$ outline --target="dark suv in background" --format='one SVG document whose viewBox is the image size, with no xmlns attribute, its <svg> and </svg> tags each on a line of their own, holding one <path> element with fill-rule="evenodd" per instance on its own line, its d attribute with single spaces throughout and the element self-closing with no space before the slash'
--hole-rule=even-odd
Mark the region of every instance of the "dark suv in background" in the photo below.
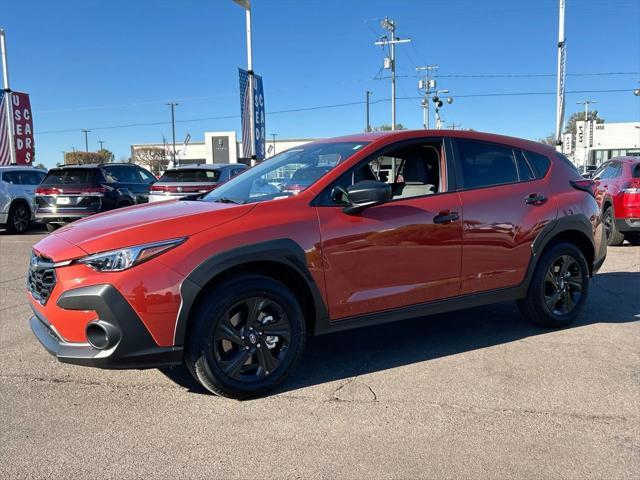
<svg viewBox="0 0 640 480">
<path fill-rule="evenodd" d="M 150 187 L 157 179 L 150 172 L 136 165 L 130 164 L 109 164 L 72 165 L 51 169 L 36 190 L 35 194 L 36 212 L 36 219 L 45 223 L 47 230 L 52 231 L 64 224 L 96 213 L 141 203 L 147 203 Z"/>
</svg>

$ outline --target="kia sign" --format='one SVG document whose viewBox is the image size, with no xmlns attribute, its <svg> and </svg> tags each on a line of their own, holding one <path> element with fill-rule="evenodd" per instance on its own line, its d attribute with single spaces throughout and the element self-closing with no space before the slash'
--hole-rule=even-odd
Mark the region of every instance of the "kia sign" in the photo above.
<svg viewBox="0 0 640 480">
<path fill-rule="evenodd" d="M 14 142 L 16 154 L 16 164 L 21 165 L 31 165 L 35 159 L 35 155 L 32 114 L 30 104 L 29 95 L 25 93 L 12 92 L 11 97 L 12 102 L 14 135 L 15 142 Z"/>
</svg>

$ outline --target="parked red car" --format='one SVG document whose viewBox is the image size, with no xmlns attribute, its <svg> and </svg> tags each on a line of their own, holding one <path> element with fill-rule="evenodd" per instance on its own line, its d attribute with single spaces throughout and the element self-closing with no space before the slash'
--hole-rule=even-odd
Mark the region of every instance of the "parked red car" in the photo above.
<svg viewBox="0 0 640 480">
<path fill-rule="evenodd" d="M 74 222 L 35 244 L 28 275 L 28 294 L 34 314 L 30 322 L 34 333 L 47 350 L 63 362 L 106 368 L 151 368 L 185 364 L 198 381 L 213 393 L 239 398 L 261 395 L 283 382 L 300 358 L 307 333 L 320 334 L 515 299 L 526 317 L 537 324 L 558 328 L 573 321 L 586 303 L 590 278 L 605 260 L 606 246 L 599 208 L 593 194 L 593 181 L 583 179 L 572 164 L 549 146 L 514 138 L 464 131 L 403 131 L 349 136 L 310 143 L 275 156 L 198 199 L 178 200 L 131 207 Z M 282 188 L 282 181 L 307 168 L 327 170 L 295 193 Z"/>
<path fill-rule="evenodd" d="M 596 186 L 596 198 L 601 208 L 608 245 L 615 246 L 622 245 L 625 239 L 633 245 L 640 245 L 640 157 L 615 157 L 603 163 L 593 175 Z"/>
</svg>

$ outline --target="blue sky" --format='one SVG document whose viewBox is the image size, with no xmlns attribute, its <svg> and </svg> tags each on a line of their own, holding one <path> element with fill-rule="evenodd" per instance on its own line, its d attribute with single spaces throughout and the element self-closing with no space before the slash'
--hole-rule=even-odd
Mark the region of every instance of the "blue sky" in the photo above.
<svg viewBox="0 0 640 480">
<path fill-rule="evenodd" d="M 449 88 L 456 101 L 443 109 L 444 119 L 469 128 L 530 138 L 543 137 L 554 130 L 555 99 L 553 95 L 474 97 L 467 95 L 512 92 L 554 92 L 555 77 L 444 77 L 448 75 L 550 74 L 556 73 L 557 0 L 253 0 L 254 69 L 264 77 L 268 134 L 277 133 L 280 138 L 332 136 L 364 130 L 364 105 L 357 105 L 290 113 L 271 113 L 283 110 L 363 101 L 366 89 L 373 91 L 372 124 L 390 123 L 389 80 L 376 80 L 385 53 L 372 43 L 383 33 L 379 21 L 386 15 L 396 20 L 399 36 L 412 38 L 411 44 L 398 46 L 398 97 L 417 97 L 416 65 L 439 64 L 439 88 Z M 83 128 L 91 128 L 89 149 L 97 149 L 99 139 L 119 157 L 128 156 L 130 143 L 159 142 L 163 136 L 170 137 L 170 116 L 166 101 L 177 100 L 177 137 L 179 142 L 190 132 L 193 141 L 203 141 L 203 131 L 240 129 L 237 68 L 246 66 L 244 11 L 230 0 L 19 0 L 4 8 L 0 23 L 7 30 L 12 89 L 31 93 L 36 135 L 36 160 L 50 166 L 61 160 L 63 151 L 84 148 Z M 567 0 L 568 73 L 637 72 L 630 75 L 568 76 L 567 90 L 609 90 L 638 88 L 640 65 L 640 3 L 636 0 Z M 606 121 L 637 121 L 640 117 L 640 100 L 631 93 L 602 92 L 567 95 L 567 114 L 579 108 L 575 102 L 586 97 L 599 101 L 596 106 Z M 421 128 L 422 115 L 418 99 L 398 101 L 398 121 L 411 128 Z M 151 123 L 124 128 L 101 128 Z"/>
</svg>

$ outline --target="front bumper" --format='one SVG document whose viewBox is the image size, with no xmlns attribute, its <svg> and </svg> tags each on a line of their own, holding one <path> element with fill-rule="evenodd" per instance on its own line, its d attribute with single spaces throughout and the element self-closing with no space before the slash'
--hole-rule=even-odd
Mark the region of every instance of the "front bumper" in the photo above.
<svg viewBox="0 0 640 480">
<path fill-rule="evenodd" d="M 122 295 L 113 286 L 104 284 L 78 288 L 64 292 L 57 301 L 58 307 L 69 310 L 91 310 L 97 313 L 98 318 L 90 323 L 99 323 L 112 331 L 111 342 L 105 349 L 98 349 L 87 343 L 72 343 L 64 340 L 42 314 L 35 311 L 30 321 L 32 331 L 47 351 L 58 358 L 61 362 L 108 369 L 139 369 L 163 367 L 182 364 L 183 347 L 161 347 L 156 344 L 138 316 Z"/>
<path fill-rule="evenodd" d="M 623 233 L 640 232 L 640 218 L 616 218 L 615 221 L 617 231 Z"/>
</svg>

